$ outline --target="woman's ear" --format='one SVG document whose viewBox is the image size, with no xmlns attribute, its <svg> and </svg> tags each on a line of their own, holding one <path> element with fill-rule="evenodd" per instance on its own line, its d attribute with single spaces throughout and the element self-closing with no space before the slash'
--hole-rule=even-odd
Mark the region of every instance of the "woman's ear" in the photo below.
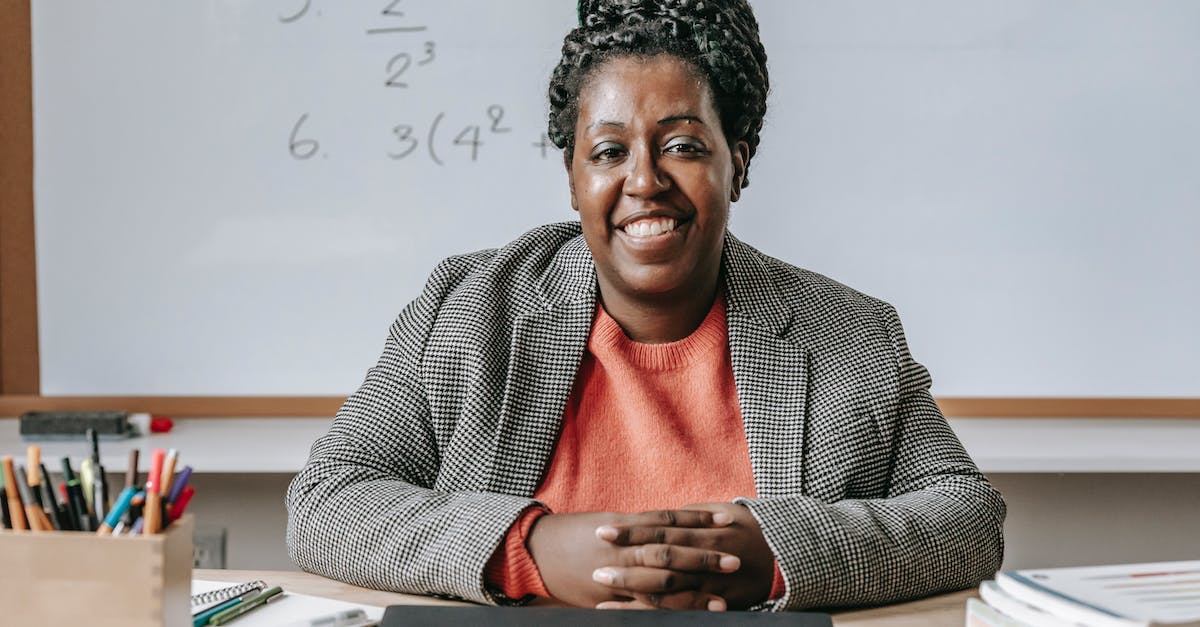
<svg viewBox="0 0 1200 627">
<path fill-rule="evenodd" d="M 563 151 L 563 160 L 567 175 L 570 195 L 571 208 L 577 212 L 579 211 L 578 202 L 575 191 L 575 185 L 573 175 L 573 171 L 571 167 L 571 156 L 570 149 L 569 147 Z"/>
<path fill-rule="evenodd" d="M 740 140 L 731 147 L 732 165 L 732 179 L 730 191 L 730 202 L 736 202 L 739 200 L 750 158 L 750 153 L 748 144 L 745 140 Z"/>
</svg>

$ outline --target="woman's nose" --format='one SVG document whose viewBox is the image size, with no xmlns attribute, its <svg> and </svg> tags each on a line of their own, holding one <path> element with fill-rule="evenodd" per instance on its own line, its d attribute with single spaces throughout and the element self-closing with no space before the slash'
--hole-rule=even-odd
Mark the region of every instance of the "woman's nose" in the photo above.
<svg viewBox="0 0 1200 627">
<path fill-rule="evenodd" d="M 623 193 L 630 196 L 646 198 L 654 197 L 670 188 L 670 180 L 666 173 L 661 170 L 656 156 L 648 149 L 631 153 L 628 162 L 629 171 L 624 182 Z"/>
</svg>

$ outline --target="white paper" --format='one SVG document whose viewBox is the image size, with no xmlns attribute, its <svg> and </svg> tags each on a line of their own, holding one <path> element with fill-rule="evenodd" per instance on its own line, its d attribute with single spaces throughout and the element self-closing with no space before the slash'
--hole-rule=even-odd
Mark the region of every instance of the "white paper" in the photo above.
<svg viewBox="0 0 1200 627">
<path fill-rule="evenodd" d="M 361 608 L 369 618 L 376 621 L 381 619 L 385 608 L 351 603 L 328 598 L 290 592 L 286 589 L 279 597 L 237 619 L 236 627 L 284 627 L 298 621 L 309 620 L 347 610 Z M 193 579 L 192 584 L 192 594 L 197 594 L 230 586 L 236 583 Z"/>
</svg>

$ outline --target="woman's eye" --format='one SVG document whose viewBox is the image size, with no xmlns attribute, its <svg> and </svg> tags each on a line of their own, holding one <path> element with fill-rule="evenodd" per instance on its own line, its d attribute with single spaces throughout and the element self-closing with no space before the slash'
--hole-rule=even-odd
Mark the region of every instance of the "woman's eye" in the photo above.
<svg viewBox="0 0 1200 627">
<path fill-rule="evenodd" d="M 605 161 L 615 159 L 620 157 L 625 153 L 621 146 L 616 144 L 606 143 L 599 146 L 592 152 L 591 159 L 595 161 Z"/>
<path fill-rule="evenodd" d="M 664 152 L 678 154 L 701 154 L 705 152 L 704 147 L 696 143 L 679 141 L 669 144 L 664 150 Z"/>
</svg>

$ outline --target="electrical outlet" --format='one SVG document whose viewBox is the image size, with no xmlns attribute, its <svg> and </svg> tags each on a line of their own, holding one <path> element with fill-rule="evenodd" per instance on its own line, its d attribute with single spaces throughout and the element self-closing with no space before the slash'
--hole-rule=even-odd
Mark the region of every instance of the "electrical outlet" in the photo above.
<svg viewBox="0 0 1200 627">
<path fill-rule="evenodd" d="M 194 535 L 194 567 L 208 569 L 224 569 L 226 562 L 226 539 L 227 533 L 225 528 L 196 528 Z"/>
</svg>

